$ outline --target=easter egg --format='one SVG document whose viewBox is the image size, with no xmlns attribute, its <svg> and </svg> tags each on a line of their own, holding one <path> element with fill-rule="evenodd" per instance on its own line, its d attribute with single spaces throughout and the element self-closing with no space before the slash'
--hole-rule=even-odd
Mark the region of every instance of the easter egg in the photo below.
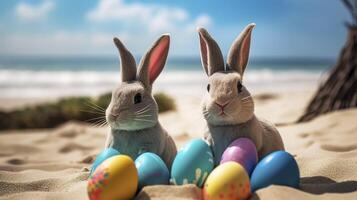
<svg viewBox="0 0 357 200">
<path fill-rule="evenodd" d="M 239 199 L 246 200 L 250 195 L 250 188 L 249 177 L 247 173 L 243 167 L 237 162 L 230 161 L 222 164 L 215 168 L 208 177 L 204 185 L 203 192 L 203 199 L 208 200 L 217 200 L 228 199 L 226 200 L 235 199 Z"/>
<path fill-rule="evenodd" d="M 101 200 L 124 199 L 132 199 L 137 191 L 138 181 L 138 173 L 133 160 L 129 157 L 125 155 L 118 155 L 107 159 L 101 164 L 97 168 L 89 179 L 88 181 L 87 188 L 88 195 L 90 200 Z"/>
<path fill-rule="evenodd" d="M 251 176 L 251 183 L 252 191 L 255 191 L 261 188 L 263 188 L 273 184 L 278 185 L 282 185 L 297 188 L 299 187 L 299 181 L 300 175 L 298 166 L 293 156 L 288 153 L 284 151 L 276 151 L 264 157 L 256 166 Z"/>
<path fill-rule="evenodd" d="M 213 168 L 214 164 L 212 152 L 208 144 L 204 141 L 200 139 L 195 139 L 190 142 L 181 150 L 177 154 L 173 162 L 171 170 L 171 183 L 176 185 L 191 184 L 195 184 L 200 187 L 202 186 L 205 180 Z"/>
<path fill-rule="evenodd" d="M 250 139 L 246 138 L 239 138 L 232 142 L 227 148 L 222 155 L 222 157 L 220 163 L 221 164 L 229 161 L 233 161 L 237 162 L 243 166 L 249 175 L 251 174 L 254 168 L 258 161 L 258 156 L 256 148 L 254 144 Z"/>
<path fill-rule="evenodd" d="M 108 148 L 104 150 L 99 154 L 97 155 L 95 160 L 92 166 L 90 174 L 92 174 L 99 165 L 104 161 L 109 158 L 113 156 L 119 155 L 120 154 L 116 149 L 110 148 Z"/>
<path fill-rule="evenodd" d="M 135 164 L 138 171 L 139 181 L 139 188 L 150 185 L 167 185 L 169 182 L 170 174 L 169 176 L 169 171 L 163 160 L 157 155 L 156 154 L 147 152 L 142 154 L 135 160 Z"/>
</svg>

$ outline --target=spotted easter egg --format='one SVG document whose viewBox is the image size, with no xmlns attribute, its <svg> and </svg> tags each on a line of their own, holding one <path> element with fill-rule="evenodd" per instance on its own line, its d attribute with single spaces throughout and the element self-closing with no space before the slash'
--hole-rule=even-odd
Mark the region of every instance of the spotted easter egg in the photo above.
<svg viewBox="0 0 357 200">
<path fill-rule="evenodd" d="M 226 149 L 222 155 L 222 157 L 220 163 L 221 164 L 229 161 L 233 161 L 237 162 L 243 166 L 248 173 L 248 175 L 250 175 L 258 161 L 258 156 L 256 148 L 254 144 L 250 139 L 246 138 L 241 138 L 234 140 Z"/>
<path fill-rule="evenodd" d="M 213 170 L 214 164 L 212 152 L 208 144 L 204 141 L 200 139 L 195 139 L 190 142 L 181 150 L 177 154 L 173 162 L 171 170 L 171 183 L 176 185 L 191 184 L 195 184 L 199 187 L 201 187 L 209 174 Z"/>
<path fill-rule="evenodd" d="M 113 156 L 119 155 L 120 154 L 116 149 L 112 148 L 106 148 L 108 149 L 104 149 L 101 153 L 97 155 L 95 160 L 92 166 L 90 174 L 94 174 L 93 173 L 98 166 L 107 159 Z"/>
<path fill-rule="evenodd" d="M 270 185 L 282 185 L 297 188 L 299 187 L 300 174 L 298 166 L 296 161 L 293 156 L 288 153 L 284 151 L 276 151 L 269 154 L 262 159 L 256 166 L 251 176 L 251 180 L 252 192 L 262 188 L 266 187 Z"/>
<path fill-rule="evenodd" d="M 169 182 L 170 174 L 169 176 L 169 171 L 163 160 L 157 155 L 153 153 L 147 152 L 142 154 L 135 160 L 135 164 L 137 168 L 139 177 L 139 188 L 150 185 L 167 185 Z"/>
<path fill-rule="evenodd" d="M 138 173 L 133 160 L 129 157 L 124 155 L 119 155 L 111 157 L 98 166 L 94 173 L 90 177 L 87 184 L 87 189 L 88 195 L 90 200 L 103 200 L 126 199 L 132 199 L 137 191 L 138 183 Z"/>
<path fill-rule="evenodd" d="M 250 186 L 249 177 L 247 173 L 243 167 L 237 162 L 230 161 L 222 164 L 215 168 L 208 177 L 204 185 L 203 192 L 203 200 L 222 200 L 226 199 L 227 200 L 235 199 L 243 200 L 247 199 L 251 194 L 250 190 Z"/>
</svg>

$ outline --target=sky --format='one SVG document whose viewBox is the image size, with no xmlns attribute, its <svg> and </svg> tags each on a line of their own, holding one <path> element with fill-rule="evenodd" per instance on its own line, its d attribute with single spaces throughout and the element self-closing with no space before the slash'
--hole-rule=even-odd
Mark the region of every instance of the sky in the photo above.
<svg viewBox="0 0 357 200">
<path fill-rule="evenodd" d="M 155 1 L 143 0 L 74 0 L 13 0 L 9 1 L 0 1 L 0 56 L 16 55 L 37 56 L 116 55 L 117 52 L 112 41 L 113 36 L 119 37 L 134 55 L 142 55 L 161 34 L 171 33 L 171 41 L 170 56 L 199 56 L 198 34 L 196 30 L 198 26 L 205 27 L 216 40 L 220 46 L 225 56 L 232 42 L 246 25 L 252 22 L 256 23 L 252 38 L 251 57 L 272 57 L 285 58 L 298 57 L 321 58 L 335 58 L 339 52 L 345 41 L 347 32 L 344 23 L 350 19 L 350 15 L 339 0 L 252 0 L 248 1 L 238 0 L 213 1 L 201 0 L 180 0 L 176 1 L 162 0 Z"/>
</svg>

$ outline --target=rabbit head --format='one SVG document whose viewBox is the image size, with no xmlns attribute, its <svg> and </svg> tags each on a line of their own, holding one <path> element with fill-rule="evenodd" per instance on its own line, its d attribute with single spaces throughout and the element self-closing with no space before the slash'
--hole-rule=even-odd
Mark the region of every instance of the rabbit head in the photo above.
<svg viewBox="0 0 357 200">
<path fill-rule="evenodd" d="M 106 110 L 106 119 L 109 125 L 113 129 L 133 131 L 152 127 L 158 123 L 158 106 L 152 95 L 152 84 L 162 71 L 166 61 L 168 54 L 170 42 L 170 36 L 165 34 L 160 37 L 142 59 L 137 70 L 135 59 L 118 38 L 114 38 L 114 42 L 119 51 L 121 63 L 121 83 L 112 93 L 111 101 Z"/>
<path fill-rule="evenodd" d="M 201 28 L 198 28 L 200 42 L 201 60 L 204 70 L 208 76 L 207 92 L 202 101 L 202 111 L 205 118 L 208 123 L 214 125 L 231 125 L 244 123 L 253 117 L 254 109 L 253 99 L 247 89 L 242 82 L 245 69 L 248 62 L 251 36 L 252 29 L 254 28 L 255 24 L 249 24 L 241 33 L 233 43 L 228 54 L 227 62 L 225 63 L 220 49 L 218 45 L 205 29 Z"/>
</svg>

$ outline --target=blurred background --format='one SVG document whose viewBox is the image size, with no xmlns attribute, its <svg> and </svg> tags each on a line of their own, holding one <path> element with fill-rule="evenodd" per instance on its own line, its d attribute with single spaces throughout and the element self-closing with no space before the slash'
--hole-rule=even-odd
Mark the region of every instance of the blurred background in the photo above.
<svg viewBox="0 0 357 200">
<path fill-rule="evenodd" d="M 120 81 L 120 74 L 118 53 L 112 41 L 113 36 L 118 36 L 135 56 L 138 62 L 143 54 L 162 33 L 170 33 L 172 42 L 166 67 L 154 86 L 155 92 L 163 92 L 176 98 L 185 98 L 185 96 L 194 94 L 203 95 L 205 91 L 206 77 L 202 69 L 199 56 L 198 36 L 196 30 L 198 26 L 205 27 L 217 41 L 225 56 L 234 39 L 247 24 L 254 22 L 258 25 L 253 31 L 250 62 L 243 82 L 253 94 L 264 92 L 301 91 L 317 87 L 317 83 L 324 79 L 324 74 L 334 64 L 346 37 L 347 31 L 342 24 L 351 18 L 340 1 L 308 0 L 234 1 L 192 1 L 184 0 L 180 1 L 114 0 L 89 1 L 83 0 L 74 1 L 68 0 L 58 1 L 54 0 L 0 1 L 0 107 L 4 110 L 13 110 L 25 105 L 71 96 L 84 96 L 95 97 L 110 92 Z M 105 103 L 98 103 L 104 108 Z"/>
<path fill-rule="evenodd" d="M 179 149 L 193 139 L 202 138 L 206 125 L 200 105 L 202 97 L 207 94 L 207 78 L 201 66 L 198 35 L 196 30 L 198 26 L 205 27 L 221 47 L 222 53 L 226 56 L 231 44 L 245 26 L 252 22 L 256 23 L 252 36 L 250 60 L 244 75 L 243 83 L 250 92 L 254 100 L 254 114 L 275 124 L 281 135 L 287 152 L 294 156 L 300 169 L 300 189 L 272 186 L 255 192 L 250 199 L 307 199 L 311 200 L 336 199 L 347 199 L 356 200 L 357 192 L 357 24 L 357 0 L 211 0 L 180 0 L 176 1 L 120 0 L 0 0 L 0 199 L 32 199 L 87 200 L 87 182 L 91 166 L 97 154 L 103 150 L 108 130 L 105 120 L 105 110 L 111 98 L 111 92 L 120 82 L 120 63 L 118 51 L 113 42 L 113 37 L 119 37 L 135 57 L 138 63 L 142 56 L 163 33 L 171 33 L 171 47 L 165 68 L 154 84 L 153 93 L 158 104 L 160 123 L 172 138 Z M 160 186 L 143 191 L 144 199 L 182 199 L 186 198 L 199 199 L 200 189 L 191 187 L 173 187 Z"/>
</svg>

